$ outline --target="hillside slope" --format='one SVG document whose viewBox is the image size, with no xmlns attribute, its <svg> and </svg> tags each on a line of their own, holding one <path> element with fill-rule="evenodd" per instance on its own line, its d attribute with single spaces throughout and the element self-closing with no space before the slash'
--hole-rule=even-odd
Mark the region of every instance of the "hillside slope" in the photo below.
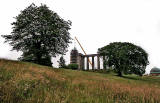
<svg viewBox="0 0 160 103">
<path fill-rule="evenodd" d="M 82 71 L 71 70 L 61 69 L 55 69 L 30 63 L 14 61 L 0 59 L 0 103 L 160 103 L 160 78 L 146 77 L 130 76 L 126 76 L 123 78 L 118 77 L 113 74 L 104 74 Z"/>
</svg>

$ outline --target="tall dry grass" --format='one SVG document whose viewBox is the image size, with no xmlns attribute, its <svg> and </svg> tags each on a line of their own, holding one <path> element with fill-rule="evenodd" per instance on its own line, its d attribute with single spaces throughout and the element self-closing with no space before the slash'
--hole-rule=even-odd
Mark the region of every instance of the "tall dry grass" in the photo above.
<svg viewBox="0 0 160 103">
<path fill-rule="evenodd" d="M 21 62 L 5 60 L 0 59 L 0 103 L 160 103 L 160 78 L 144 77 L 130 76 L 126 76 L 123 78 L 118 77 L 113 74 L 104 74 L 96 73 L 81 71 L 70 70 L 60 69 L 55 69 L 30 63 Z"/>
</svg>

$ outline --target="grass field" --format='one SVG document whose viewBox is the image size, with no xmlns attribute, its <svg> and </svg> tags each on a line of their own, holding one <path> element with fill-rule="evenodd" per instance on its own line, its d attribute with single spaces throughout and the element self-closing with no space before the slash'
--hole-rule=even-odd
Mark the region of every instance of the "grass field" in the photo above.
<svg viewBox="0 0 160 103">
<path fill-rule="evenodd" d="M 115 74 L 111 73 L 110 74 L 98 73 L 83 71 L 70 70 L 62 69 L 55 69 L 30 63 L 13 61 L 8 60 L 0 59 L 0 103 L 160 103 L 160 77 L 141 77 L 133 75 L 130 75 L 122 77 L 117 77 Z"/>
</svg>

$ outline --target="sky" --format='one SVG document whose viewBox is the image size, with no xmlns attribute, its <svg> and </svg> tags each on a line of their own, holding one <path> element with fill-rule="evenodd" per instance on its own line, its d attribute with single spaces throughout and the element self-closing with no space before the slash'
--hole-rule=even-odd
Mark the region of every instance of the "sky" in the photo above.
<svg viewBox="0 0 160 103">
<path fill-rule="evenodd" d="M 150 65 L 147 66 L 147 73 L 149 73 L 150 69 L 154 67 L 160 67 L 160 46 L 159 48 L 160 40 L 160 1 L 158 0 L 0 0 L 0 14 L 1 12 L 0 21 L 0 35 L 4 35 L 12 33 L 12 28 L 11 23 L 15 21 L 14 17 L 15 17 L 19 14 L 21 10 L 23 10 L 32 3 L 34 3 L 38 6 L 42 4 L 46 4 L 50 9 L 58 13 L 63 19 L 72 21 L 72 24 L 70 32 L 72 38 L 77 37 L 81 43 L 87 54 L 93 54 L 97 53 L 98 48 L 100 48 L 112 42 L 130 42 L 142 47 L 149 55 Z M 20 52 L 10 51 L 12 47 L 10 47 L 6 42 L 4 45 L 4 39 L 0 37 L 0 57 L 3 58 L 13 59 L 14 60 L 18 58 L 21 54 Z M 65 58 L 68 64 L 69 62 L 69 58 L 70 51 L 75 45 L 80 53 L 84 53 L 83 52 L 77 43 L 74 40 L 68 49 Z M 60 58 L 58 56 L 57 58 L 53 58 L 54 66 L 57 67 L 56 61 Z"/>
</svg>

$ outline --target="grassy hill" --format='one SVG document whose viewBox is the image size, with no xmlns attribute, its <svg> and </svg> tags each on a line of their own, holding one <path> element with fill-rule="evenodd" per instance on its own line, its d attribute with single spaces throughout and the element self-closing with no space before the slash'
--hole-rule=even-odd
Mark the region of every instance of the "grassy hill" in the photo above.
<svg viewBox="0 0 160 103">
<path fill-rule="evenodd" d="M 140 77 L 132 75 L 123 77 L 123 78 L 118 77 L 113 74 L 106 74 L 98 73 L 83 71 L 70 70 L 62 69 L 55 69 L 30 63 L 14 61 L 0 59 L 0 103 L 160 103 L 160 78 L 156 77 Z"/>
</svg>

